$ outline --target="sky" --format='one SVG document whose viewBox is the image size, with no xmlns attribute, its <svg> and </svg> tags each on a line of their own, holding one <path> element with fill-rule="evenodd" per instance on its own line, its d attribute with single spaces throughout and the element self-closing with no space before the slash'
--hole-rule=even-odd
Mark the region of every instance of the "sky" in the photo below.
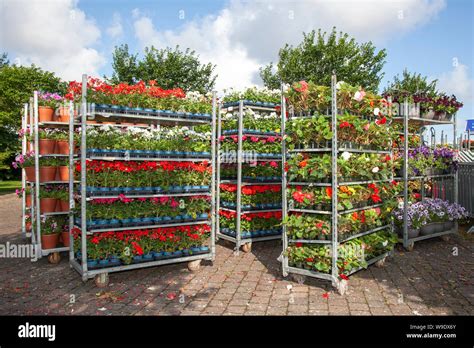
<svg viewBox="0 0 474 348">
<path fill-rule="evenodd" d="M 8 53 L 11 62 L 22 65 L 36 64 L 46 70 L 53 71 L 66 80 L 79 80 L 82 73 L 99 76 L 112 74 L 111 59 L 114 46 L 127 42 L 131 51 L 139 53 L 147 46 L 163 47 L 180 45 L 183 49 L 188 47 L 196 51 L 203 62 L 211 62 L 217 65 L 217 90 L 232 87 L 240 89 L 254 84 L 262 85 L 257 69 L 277 59 L 279 49 L 286 43 L 297 45 L 302 39 L 302 33 L 321 28 L 329 31 L 333 26 L 348 33 L 360 42 L 372 41 L 377 48 L 388 50 L 381 89 L 405 68 L 438 80 L 438 89 L 454 95 L 465 104 L 458 114 L 459 128 L 465 129 L 465 120 L 474 116 L 474 2 L 470 0 L 263 0 L 252 1 L 232 0 L 114 0 L 0 0 L 0 50 Z"/>
</svg>

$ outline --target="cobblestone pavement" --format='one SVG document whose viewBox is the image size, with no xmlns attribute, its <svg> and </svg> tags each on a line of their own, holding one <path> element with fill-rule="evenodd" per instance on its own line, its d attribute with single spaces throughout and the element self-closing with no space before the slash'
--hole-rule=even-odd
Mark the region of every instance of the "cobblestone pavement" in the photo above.
<svg viewBox="0 0 474 348">
<path fill-rule="evenodd" d="M 345 315 L 421 315 L 474 314 L 473 259 L 473 239 L 456 235 L 448 242 L 435 239 L 416 244 L 413 252 L 396 251 L 383 268 L 370 267 L 353 275 L 349 281 L 349 292 L 343 297 L 332 290 L 328 282 L 308 278 L 303 285 L 282 277 L 277 259 L 282 245 L 278 242 L 255 243 L 251 253 L 234 256 L 230 248 L 219 242 L 217 248 L 217 258 L 213 265 L 206 261 L 198 272 L 190 274 L 185 264 L 172 265 L 111 274 L 108 289 L 98 289 L 91 280 L 84 284 L 77 273 L 69 267 L 64 255 L 59 265 L 50 265 L 45 257 L 36 262 L 25 259 L 0 259 L 0 314 L 25 314 L 139 315 Z M 20 220 L 19 200 L 12 195 L 0 196 L 0 243 L 25 243 L 19 232 Z"/>
</svg>

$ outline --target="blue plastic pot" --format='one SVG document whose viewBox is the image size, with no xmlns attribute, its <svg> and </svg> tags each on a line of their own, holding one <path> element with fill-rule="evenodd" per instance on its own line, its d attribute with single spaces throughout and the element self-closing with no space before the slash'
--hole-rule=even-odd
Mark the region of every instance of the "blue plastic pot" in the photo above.
<svg viewBox="0 0 474 348">
<path fill-rule="evenodd" d="M 163 256 L 163 252 L 153 252 L 152 255 L 153 253 L 153 258 L 156 260 L 161 259 Z"/>
<path fill-rule="evenodd" d="M 182 251 L 183 255 L 189 255 L 190 251 L 189 249 L 183 249 Z"/>
<path fill-rule="evenodd" d="M 152 225 L 154 222 L 154 218 L 148 217 L 144 218 L 142 218 L 142 224 L 148 225 Z"/>
<path fill-rule="evenodd" d="M 152 261 L 154 257 L 152 253 L 148 253 L 148 254 L 143 255 L 143 261 Z"/>
<path fill-rule="evenodd" d="M 153 187 L 153 189 L 154 193 L 158 194 L 162 193 L 163 189 L 160 187 Z"/>
<path fill-rule="evenodd" d="M 202 186 L 197 185 L 193 185 L 192 188 L 192 190 L 197 191 L 199 191 L 201 187 Z"/>
<path fill-rule="evenodd" d="M 88 269 L 92 269 L 97 267 L 98 265 L 98 264 L 97 260 L 88 259 L 87 261 L 87 265 Z"/>
<path fill-rule="evenodd" d="M 182 217 L 184 221 L 188 221 L 193 219 L 191 215 L 185 214 L 183 215 L 182 216 Z"/>
<path fill-rule="evenodd" d="M 124 219 L 121 219 L 120 221 L 121 225 L 125 227 L 130 225 L 132 223 L 132 219 L 128 218 Z"/>
<path fill-rule="evenodd" d="M 172 254 L 173 257 L 179 257 L 183 256 L 183 252 L 180 250 L 176 251 L 175 250 Z"/>
<path fill-rule="evenodd" d="M 153 219 L 153 223 L 156 224 L 160 224 L 162 222 L 162 218 L 160 217 L 154 217 Z"/>
<path fill-rule="evenodd" d="M 162 219 L 163 223 L 168 223 L 172 221 L 172 218 L 168 216 L 164 216 L 166 217 L 162 217 Z"/>
<path fill-rule="evenodd" d="M 122 190 L 124 193 L 125 194 L 130 194 L 133 190 L 133 188 L 129 187 L 123 187 Z"/>
<path fill-rule="evenodd" d="M 109 261 L 110 265 L 114 265 L 115 266 L 120 264 L 121 262 L 118 256 L 117 256 L 114 255 L 109 257 Z"/>
<path fill-rule="evenodd" d="M 99 261 L 99 267 L 107 267 L 109 264 L 109 260 L 107 259 L 102 259 L 100 260 Z"/>
<path fill-rule="evenodd" d="M 201 246 L 200 249 L 201 252 L 207 252 L 209 249 L 209 247 L 205 246 Z"/>
<path fill-rule="evenodd" d="M 132 257 L 133 261 L 136 263 L 142 262 L 143 261 L 143 257 L 140 255 L 136 255 Z"/>
<path fill-rule="evenodd" d="M 168 258 L 172 257 L 173 254 L 170 252 L 163 252 L 162 255 L 163 258 Z"/>
<path fill-rule="evenodd" d="M 203 214 L 199 214 L 198 217 L 198 218 L 203 219 L 207 219 L 208 218 L 208 214 L 206 213 L 201 213 Z"/>
<path fill-rule="evenodd" d="M 191 249 L 190 249 L 192 253 L 199 253 L 200 251 L 200 247 L 191 247 Z"/>
</svg>

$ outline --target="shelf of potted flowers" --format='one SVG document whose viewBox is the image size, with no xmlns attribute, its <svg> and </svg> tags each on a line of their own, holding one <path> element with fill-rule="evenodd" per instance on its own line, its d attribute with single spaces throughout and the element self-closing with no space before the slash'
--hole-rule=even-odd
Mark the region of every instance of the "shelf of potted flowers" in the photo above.
<svg viewBox="0 0 474 348">
<path fill-rule="evenodd" d="M 238 253 L 241 247 L 244 252 L 250 252 L 252 242 L 264 241 L 281 238 L 281 171 L 281 146 L 282 136 L 280 126 L 279 104 L 281 100 L 281 92 L 264 89 L 249 88 L 244 91 L 229 91 L 222 100 L 218 120 L 218 140 L 217 205 L 219 213 L 219 222 L 217 228 L 217 237 L 226 240 L 235 244 L 235 253 Z"/>
<path fill-rule="evenodd" d="M 391 150 L 391 105 L 388 101 L 376 95 L 340 82 L 333 75 L 331 88 L 303 81 L 293 84 L 284 94 L 289 105 L 289 118 L 283 118 L 281 127 L 285 134 L 282 149 L 284 165 L 283 188 L 283 244 L 282 265 L 284 277 L 291 273 L 300 277 L 307 276 L 330 280 L 342 295 L 347 289 L 347 276 L 374 263 L 382 265 L 398 239 L 391 231 L 390 211 L 396 204 L 395 198 L 401 186 L 393 179 L 393 171 L 396 163 Z M 286 113 L 287 104 L 282 103 L 282 112 Z"/>
<path fill-rule="evenodd" d="M 184 93 L 181 89 L 163 90 L 153 80 L 147 84 L 140 82 L 135 85 L 122 84 L 111 86 L 99 80 L 84 76 L 82 83 L 72 82 L 69 89 L 70 97 L 75 100 L 87 99 L 74 123 L 74 128 L 80 125 L 78 159 L 71 162 L 74 171 L 69 175 L 79 182 L 79 186 L 74 185 L 71 177 L 69 190 L 74 190 L 75 199 L 71 229 L 75 246 L 70 251 L 70 264 L 77 270 L 84 280 L 95 277 L 96 284 L 101 287 L 108 283 L 108 273 L 173 263 L 187 262 L 190 270 L 198 270 L 201 260 L 213 260 L 215 253 L 213 228 L 215 219 L 214 194 L 215 115 L 217 107 L 215 94 L 205 96 L 198 93 Z M 95 124 L 89 124 L 91 116 Z"/>
<path fill-rule="evenodd" d="M 436 198 L 438 190 L 443 192 L 443 198 L 449 198 L 449 202 L 458 203 L 457 167 L 456 154 L 457 149 L 456 138 L 456 111 L 463 106 L 454 96 L 450 97 L 434 91 L 427 92 L 422 95 L 401 95 L 395 90 L 387 91 L 392 97 L 399 109 L 399 115 L 393 118 L 398 133 L 393 133 L 393 147 L 396 160 L 397 174 L 396 180 L 401 181 L 403 188 L 403 203 L 406 208 L 410 205 L 413 194 L 410 188 L 414 181 L 420 181 L 420 190 L 414 194 L 417 201 L 422 201 L 430 195 Z M 402 211 L 404 217 L 400 241 L 407 250 L 412 250 L 416 241 L 440 236 L 436 233 L 428 234 L 421 237 L 415 235 L 413 225 L 417 222 L 411 222 L 409 216 L 418 205 Z M 440 125 L 442 124 L 452 126 L 453 132 L 453 140 L 452 145 L 445 144 L 435 145 L 436 135 L 433 128 L 430 147 L 422 142 L 424 127 Z M 454 227 L 441 235 L 445 239 L 449 239 L 448 234 L 457 232 L 457 222 Z M 410 113 L 410 109 L 418 109 L 418 114 Z M 450 197 L 446 197 L 446 191 L 450 191 Z M 427 185 L 432 192 L 427 192 L 426 187 Z"/>
</svg>

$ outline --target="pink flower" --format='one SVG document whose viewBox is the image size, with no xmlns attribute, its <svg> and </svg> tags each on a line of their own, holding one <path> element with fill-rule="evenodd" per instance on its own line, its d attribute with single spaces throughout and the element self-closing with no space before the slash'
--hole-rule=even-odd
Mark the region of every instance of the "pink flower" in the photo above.
<svg viewBox="0 0 474 348">
<path fill-rule="evenodd" d="M 243 135 L 242 138 L 242 139 L 244 142 L 247 138 L 247 136 Z"/>
<path fill-rule="evenodd" d="M 270 136 L 267 138 L 267 142 L 272 143 L 276 141 L 276 138 L 274 136 Z"/>
<path fill-rule="evenodd" d="M 175 207 L 179 206 L 179 203 L 175 200 L 173 198 L 172 201 L 170 205 L 172 208 L 177 208 Z"/>
<path fill-rule="evenodd" d="M 363 99 L 366 94 L 363 90 L 359 90 L 361 91 L 358 91 L 354 94 L 353 99 L 355 99 L 355 100 L 360 102 Z"/>
<path fill-rule="evenodd" d="M 278 165 L 277 162 L 273 161 L 272 160 L 269 164 L 270 166 L 275 168 L 279 166 Z"/>
<path fill-rule="evenodd" d="M 221 142 L 225 139 L 225 136 L 220 136 L 218 140 Z"/>
<path fill-rule="evenodd" d="M 259 138 L 258 140 L 258 137 L 252 136 L 251 139 L 252 142 L 258 142 Z"/>
<path fill-rule="evenodd" d="M 366 131 L 368 131 L 370 127 L 370 124 L 368 123 L 365 125 L 364 125 L 363 129 Z"/>
</svg>

